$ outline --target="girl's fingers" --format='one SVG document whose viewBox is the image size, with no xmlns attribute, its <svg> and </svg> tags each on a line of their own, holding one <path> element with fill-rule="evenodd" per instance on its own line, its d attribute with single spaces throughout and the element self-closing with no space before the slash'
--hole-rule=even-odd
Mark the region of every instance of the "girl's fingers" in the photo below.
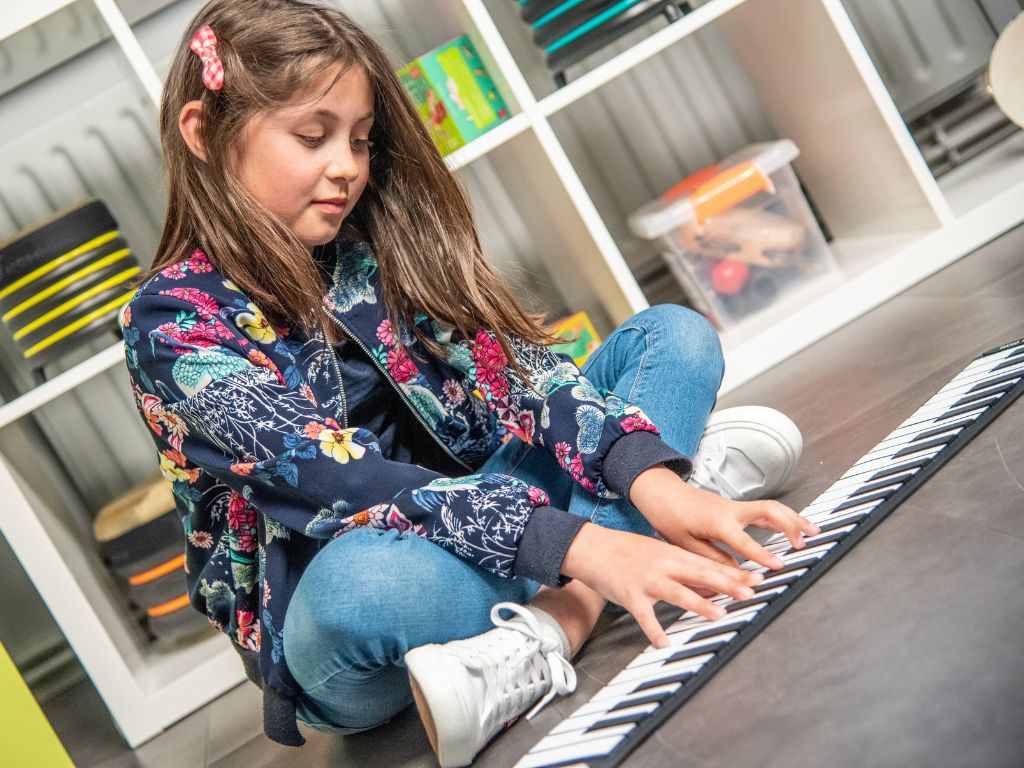
<svg viewBox="0 0 1024 768">
<path fill-rule="evenodd" d="M 719 548 L 708 542 L 691 536 L 686 538 L 682 546 L 688 551 L 707 558 L 719 564 L 734 568 L 738 565 L 734 558 Z"/>
<path fill-rule="evenodd" d="M 737 524 L 736 527 L 726 527 L 722 532 L 720 539 L 746 558 L 773 570 L 781 568 L 784 564 L 781 559 L 769 552 L 751 537 Z"/>
<path fill-rule="evenodd" d="M 785 534 L 794 548 L 799 549 L 804 546 L 802 534 L 809 537 L 821 532 L 817 526 L 801 516 L 788 507 L 778 502 L 767 501 L 762 503 L 763 516 L 770 527 Z"/>
<path fill-rule="evenodd" d="M 715 567 L 709 560 L 706 565 L 694 566 L 688 565 L 685 569 L 681 568 L 671 576 L 675 582 L 692 587 L 707 587 L 714 590 L 716 594 L 727 594 L 739 600 L 752 598 L 754 593 L 751 587 L 741 581 L 739 575 L 744 572 L 738 568 L 732 568 L 728 570 L 736 572 L 735 576 L 730 572 L 725 572 Z"/>
<path fill-rule="evenodd" d="M 785 533 L 792 546 L 798 549 L 804 547 L 803 536 L 814 536 L 821 531 L 817 526 L 783 505 L 777 504 L 770 505 L 769 518 L 778 530 Z"/>
<path fill-rule="evenodd" d="M 723 617 L 726 612 L 724 608 L 699 596 L 690 589 L 679 583 L 670 583 L 656 597 L 678 607 L 688 610 L 712 620 L 716 620 Z"/>
<path fill-rule="evenodd" d="M 652 644 L 659 649 L 667 648 L 669 644 L 667 636 L 656 617 L 652 605 L 642 600 L 630 606 L 625 606 L 633 616 L 644 633 Z"/>
</svg>

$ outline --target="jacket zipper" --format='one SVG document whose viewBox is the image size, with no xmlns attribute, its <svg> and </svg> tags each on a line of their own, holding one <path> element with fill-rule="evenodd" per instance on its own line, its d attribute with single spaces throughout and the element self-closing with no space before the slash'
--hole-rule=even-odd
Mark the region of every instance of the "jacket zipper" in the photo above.
<svg viewBox="0 0 1024 768">
<path fill-rule="evenodd" d="M 333 322 L 343 330 L 348 338 L 352 340 L 368 357 L 383 375 L 409 409 L 413 415 L 448 456 L 468 471 L 472 472 L 471 468 L 450 450 L 438 437 L 415 408 L 401 388 L 381 365 L 371 351 L 331 312 L 326 312 Z M 332 345 L 325 339 L 326 343 L 330 346 L 336 369 L 338 369 L 336 354 Z M 341 378 L 339 369 L 338 374 L 340 383 Z"/>
<path fill-rule="evenodd" d="M 347 401 L 345 392 L 339 363 L 337 358 L 337 354 L 332 345 L 325 339 L 325 345 L 329 348 L 329 352 L 334 371 L 338 380 L 341 405 L 341 419 L 343 428 L 348 429 L 348 416 Z"/>
</svg>

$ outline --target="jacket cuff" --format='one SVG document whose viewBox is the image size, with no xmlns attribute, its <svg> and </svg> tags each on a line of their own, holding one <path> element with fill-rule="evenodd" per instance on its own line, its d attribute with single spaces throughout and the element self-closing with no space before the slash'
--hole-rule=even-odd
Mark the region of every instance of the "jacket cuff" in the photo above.
<svg viewBox="0 0 1024 768">
<path fill-rule="evenodd" d="M 690 460 L 665 443 L 659 436 L 647 431 L 636 431 L 624 435 L 613 443 L 604 458 L 602 465 L 602 477 L 607 488 L 622 497 L 628 499 L 631 485 L 640 473 L 654 466 L 661 464 L 675 472 L 684 480 L 688 479 L 692 470 L 692 464 Z"/>
<path fill-rule="evenodd" d="M 513 576 L 527 578 L 552 587 L 560 587 L 572 580 L 568 577 L 562 576 L 560 571 L 567 550 L 580 528 L 587 520 L 563 510 L 549 506 L 539 506 L 534 509 L 524 529 L 512 567 Z"/>
<path fill-rule="evenodd" d="M 294 698 L 288 697 L 277 691 L 269 685 L 263 685 L 263 711 L 264 731 L 266 736 L 275 742 L 288 746 L 300 746 L 305 743 L 305 739 L 298 730 L 296 718 L 296 703 Z"/>
</svg>

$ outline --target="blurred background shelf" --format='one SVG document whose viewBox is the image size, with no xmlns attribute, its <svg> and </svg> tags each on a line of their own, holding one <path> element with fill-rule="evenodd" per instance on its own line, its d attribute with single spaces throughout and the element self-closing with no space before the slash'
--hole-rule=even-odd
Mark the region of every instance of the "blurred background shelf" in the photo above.
<svg viewBox="0 0 1024 768">
<path fill-rule="evenodd" d="M 952 120 L 949 104 L 972 93 L 1002 15 L 984 16 L 973 1 L 919 0 L 915 15 L 887 16 L 900 3 L 865 0 L 718 0 L 695 2 L 680 20 L 654 19 L 568 69 L 569 83 L 558 89 L 512 0 L 335 0 L 385 45 L 396 68 L 462 33 L 469 35 L 511 113 L 510 119 L 445 159 L 471 195 L 484 249 L 534 310 L 559 316 L 586 309 L 601 336 L 650 304 L 690 302 L 654 244 L 629 233 L 627 216 L 690 174 L 751 143 L 789 137 L 801 150 L 793 166 L 830 242 L 840 275 L 722 333 L 728 367 L 723 390 L 729 391 L 1024 220 L 1024 133 L 1007 133 L 949 166 L 957 147 L 937 147 L 926 126 Z M 89 674 L 128 743 L 136 746 L 245 678 L 227 639 L 215 633 L 175 649 L 157 648 L 125 615 L 114 585 L 96 552 L 89 525 L 102 505 L 154 473 L 157 464 L 122 369 L 123 345 L 108 338 L 81 347 L 37 387 L 9 338 L 0 338 L 0 485 L 0 530 L 10 549 L 0 546 L 1 585 L 24 602 L 43 598 L 18 634 L 0 608 L 0 637 L 39 696 L 60 695 L 59 672 Z M 155 106 L 171 54 L 202 0 L 81 0 L 28 3 L 0 0 L 0 241 L 86 196 L 105 199 L 144 269 L 158 243 L 165 204 Z M 917 89 L 899 78 L 908 70 L 929 75 Z M 985 0 L 984 7 L 1012 9 L 1018 0 Z M 920 49 L 904 56 L 905 41 L 915 34 Z"/>
</svg>

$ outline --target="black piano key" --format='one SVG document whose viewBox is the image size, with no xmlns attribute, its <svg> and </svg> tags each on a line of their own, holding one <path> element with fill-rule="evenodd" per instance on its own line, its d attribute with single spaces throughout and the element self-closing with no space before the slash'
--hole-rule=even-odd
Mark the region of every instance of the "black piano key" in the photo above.
<svg viewBox="0 0 1024 768">
<path fill-rule="evenodd" d="M 809 548 L 815 546 L 817 546 L 835 541 L 839 541 L 847 535 L 850 531 L 825 531 L 813 537 L 805 539 L 805 547 Z M 852 525 L 853 521 L 847 520 L 843 520 L 840 527 L 847 525 Z M 791 549 L 790 552 L 795 552 L 800 551 Z"/>
<path fill-rule="evenodd" d="M 902 473 L 908 470 L 922 468 L 931 462 L 934 457 L 927 457 L 917 459 L 912 461 L 890 466 L 880 470 L 870 477 L 868 481 L 874 481 Z"/>
<path fill-rule="evenodd" d="M 609 708 L 608 712 L 614 712 L 623 709 L 641 705 L 653 702 L 660 702 L 673 696 L 673 692 L 669 691 L 661 691 L 632 699 L 632 700 L 620 702 Z"/>
<path fill-rule="evenodd" d="M 988 397 L 1001 394 L 1013 388 L 1014 382 L 1007 382 L 1002 384 L 991 387 L 969 394 L 955 402 L 951 407 L 959 407 L 982 400 Z"/>
<path fill-rule="evenodd" d="M 723 605 L 727 613 L 733 613 L 757 604 L 770 602 L 778 595 L 770 595 L 764 596 L 755 594 L 753 598 L 736 601 Z"/>
<path fill-rule="evenodd" d="M 749 624 L 749 619 L 744 619 L 733 622 L 729 622 L 723 625 L 709 628 L 696 633 L 689 639 L 688 644 L 720 634 L 732 631 L 738 631 Z"/>
<path fill-rule="evenodd" d="M 663 685 L 675 682 L 682 682 L 695 675 L 695 671 L 691 670 L 685 670 L 658 677 L 638 684 L 630 693 L 636 693 Z"/>
<path fill-rule="evenodd" d="M 884 500 L 894 493 L 896 489 L 891 489 L 887 491 L 880 491 L 875 493 L 862 496 L 846 501 L 835 507 L 831 514 L 835 514 L 841 511 L 855 507 L 874 500 Z"/>
<path fill-rule="evenodd" d="M 803 568 L 809 568 L 818 562 L 818 558 L 813 557 L 806 559 L 798 559 L 795 561 L 785 563 L 782 568 L 775 570 L 769 570 L 765 572 L 766 579 L 777 576 Z"/>
<path fill-rule="evenodd" d="M 972 392 L 983 389 L 1005 382 L 1019 379 L 1024 375 L 1021 371 L 1017 371 L 981 381 L 975 384 L 968 392 Z"/>
<path fill-rule="evenodd" d="M 865 511 L 842 519 L 825 522 L 818 524 L 820 529 L 821 533 L 826 533 L 834 529 L 858 522 L 870 513 Z M 911 477 L 909 474 L 907 477 Z"/>
<path fill-rule="evenodd" d="M 950 430 L 967 427 L 975 421 L 974 417 L 954 422 L 949 423 L 920 433 L 914 436 L 913 441 L 924 440 L 936 435 L 942 434 Z"/>
<path fill-rule="evenodd" d="M 606 718 L 595 723 L 582 732 L 588 733 L 612 726 L 633 723 L 638 723 L 650 716 L 651 712 L 635 713 L 615 716 Z"/>
<path fill-rule="evenodd" d="M 783 586 L 788 586 L 799 580 L 803 574 L 791 573 L 784 578 L 770 583 L 765 582 L 752 588 L 755 593 Z M 769 578 L 775 578 L 773 576 Z"/>
<path fill-rule="evenodd" d="M 955 418 L 967 413 L 983 408 L 987 408 L 998 401 L 998 397 L 993 397 L 965 406 L 947 411 L 934 419 L 935 424 L 951 418 Z"/>
<path fill-rule="evenodd" d="M 1020 349 L 1008 356 L 1008 358 L 998 365 L 993 368 L 992 371 L 996 371 L 1017 365 L 1022 361 L 1019 359 L 1019 355 L 1024 354 L 1024 348 Z"/>
<path fill-rule="evenodd" d="M 956 435 L 952 434 L 947 435 L 920 442 L 912 442 L 892 456 L 894 460 L 905 456 L 914 454 L 920 451 L 946 445 L 954 439 Z"/>
<path fill-rule="evenodd" d="M 858 488 L 849 498 L 853 498 L 865 494 L 874 492 L 895 484 L 901 484 L 913 477 L 913 474 L 906 474 L 889 478 L 876 482 L 870 482 Z"/>
<path fill-rule="evenodd" d="M 681 649 L 670 656 L 663 662 L 666 664 L 691 658 L 705 654 L 715 652 L 728 643 L 725 640 L 714 643 L 706 644 L 697 648 L 690 647 Z"/>
</svg>

